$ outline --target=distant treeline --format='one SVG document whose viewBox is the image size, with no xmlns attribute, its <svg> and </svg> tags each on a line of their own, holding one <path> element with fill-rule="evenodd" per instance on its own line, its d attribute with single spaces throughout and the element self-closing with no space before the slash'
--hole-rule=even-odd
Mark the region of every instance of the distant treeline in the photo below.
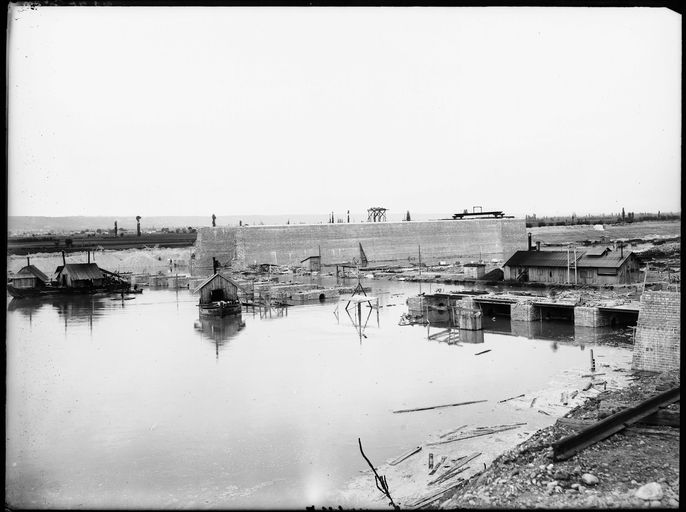
<svg viewBox="0 0 686 512">
<path fill-rule="evenodd" d="M 551 216 L 537 217 L 536 214 L 530 215 L 526 215 L 526 227 L 574 225 L 616 224 L 629 223 L 647 221 L 663 221 L 680 220 L 681 214 L 671 212 L 665 213 L 659 212 L 655 213 L 643 212 L 639 213 L 631 212 L 625 212 L 624 209 L 619 213 L 578 216 L 575 213 L 570 216 Z"/>
</svg>

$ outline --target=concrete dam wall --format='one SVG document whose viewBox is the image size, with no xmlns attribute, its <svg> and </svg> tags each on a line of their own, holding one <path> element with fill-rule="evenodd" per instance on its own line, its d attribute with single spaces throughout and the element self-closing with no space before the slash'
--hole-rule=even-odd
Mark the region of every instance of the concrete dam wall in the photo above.
<svg viewBox="0 0 686 512">
<path fill-rule="evenodd" d="M 223 265 L 230 263 L 234 268 L 243 268 L 247 265 L 265 263 L 284 265 L 298 265 L 305 257 L 318 255 L 321 249 L 322 265 L 349 262 L 354 258 L 359 259 L 359 244 L 361 244 L 370 264 L 399 263 L 418 260 L 418 246 L 421 246 L 421 262 L 434 263 L 440 260 L 451 261 L 506 259 L 517 250 L 527 249 L 525 222 L 523 219 L 475 219 L 466 220 L 323 224 L 226 227 L 206 227 L 199 230 L 195 246 L 196 266 L 203 269 L 211 268 L 212 256 Z"/>
</svg>

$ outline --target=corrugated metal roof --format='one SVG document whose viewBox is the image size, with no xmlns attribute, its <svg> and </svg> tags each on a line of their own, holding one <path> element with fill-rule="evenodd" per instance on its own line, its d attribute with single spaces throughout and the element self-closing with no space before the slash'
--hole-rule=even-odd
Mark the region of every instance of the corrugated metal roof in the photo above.
<svg viewBox="0 0 686 512">
<path fill-rule="evenodd" d="M 577 263 L 577 268 L 620 268 L 624 263 L 633 253 L 631 252 L 625 251 L 623 257 L 619 251 L 610 251 L 609 253 L 601 257 L 588 257 L 585 254 Z"/>
<path fill-rule="evenodd" d="M 566 249 L 565 251 L 517 251 L 504 265 L 509 266 L 550 267 L 561 267 L 566 268 L 568 264 Z M 587 251 L 581 251 L 577 250 L 577 268 L 619 268 L 633 253 L 629 252 L 625 252 L 623 258 L 619 251 L 610 251 L 604 255 L 593 255 L 589 256 Z M 569 255 L 573 260 L 573 252 L 570 251 Z"/>
<path fill-rule="evenodd" d="M 17 272 L 17 275 L 32 275 L 45 283 L 49 282 L 49 278 L 39 269 L 35 266 L 31 264 L 24 267 Z"/>
<path fill-rule="evenodd" d="M 60 273 L 68 273 L 72 280 L 94 280 L 103 279 L 103 274 L 97 264 L 93 263 L 77 263 L 73 264 L 65 264 Z"/>
<path fill-rule="evenodd" d="M 216 278 L 218 277 L 224 280 L 237 287 L 239 287 L 237 283 L 231 279 L 228 278 L 218 273 L 210 276 L 202 282 L 195 288 L 193 293 L 197 293 L 199 291 Z"/>
<path fill-rule="evenodd" d="M 513 255 L 505 264 L 507 266 L 530 266 L 553 267 L 567 267 L 568 263 L 568 254 L 566 250 L 564 251 L 516 251 Z M 569 256 L 573 260 L 573 252 L 570 251 Z M 577 258 L 581 257 L 578 251 L 577 252 Z"/>
</svg>

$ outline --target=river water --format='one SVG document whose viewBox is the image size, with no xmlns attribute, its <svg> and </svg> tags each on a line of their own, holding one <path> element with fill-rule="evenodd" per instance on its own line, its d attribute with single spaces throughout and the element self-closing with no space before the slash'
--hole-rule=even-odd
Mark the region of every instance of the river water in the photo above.
<svg viewBox="0 0 686 512">
<path fill-rule="evenodd" d="M 234 319 L 199 320 L 196 297 L 187 290 L 148 289 L 131 301 L 98 296 L 9 303 L 7 317 L 6 501 L 13 506 L 36 508 L 299 508 L 339 504 L 340 490 L 367 467 L 358 450 L 358 437 L 376 463 L 395 456 L 433 432 L 455 426 L 456 414 L 467 423 L 498 424 L 512 419 L 491 405 L 501 399 L 543 387 L 568 368 L 588 367 L 588 345 L 607 361 L 629 362 L 631 353 L 626 341 L 626 330 L 575 330 L 571 324 L 534 322 L 522 332 L 506 319 L 486 320 L 482 344 L 451 344 L 428 340 L 425 327 L 397 325 L 407 297 L 419 293 L 419 283 L 366 280 L 382 307 L 370 314 L 362 333 L 343 309 L 346 303 L 326 302 L 292 307 L 282 314 L 242 313 L 242 324 Z M 394 414 L 392 410 L 472 400 L 488 402 L 430 413 Z M 475 357 L 474 353 L 489 349 L 490 353 Z"/>
</svg>

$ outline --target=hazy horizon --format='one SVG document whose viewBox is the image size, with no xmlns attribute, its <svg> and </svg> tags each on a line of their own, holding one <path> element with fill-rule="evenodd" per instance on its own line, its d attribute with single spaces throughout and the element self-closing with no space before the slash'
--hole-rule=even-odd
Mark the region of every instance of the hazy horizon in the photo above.
<svg viewBox="0 0 686 512">
<path fill-rule="evenodd" d="M 276 215 L 295 210 L 314 212 L 364 212 L 370 206 L 383 206 L 394 212 L 460 211 L 478 205 L 514 216 L 584 214 L 594 211 L 673 211 L 680 208 L 681 156 L 681 15 L 667 8 L 517 7 L 463 8 L 335 7 L 83 7 L 10 4 L 8 14 L 8 214 L 49 216 L 108 215 L 123 211 L 131 216 L 176 215 L 200 216 L 220 210 L 230 215 Z"/>
<path fill-rule="evenodd" d="M 115 219 L 120 229 L 135 230 L 136 226 L 135 216 L 8 216 L 8 232 L 41 231 L 59 231 L 93 229 L 112 229 Z M 309 224 L 327 223 L 330 214 L 308 214 L 232 215 L 216 215 L 216 226 L 238 225 L 239 221 L 246 225 L 254 225 L 262 223 L 266 225 L 291 223 L 296 224 L 302 223 Z M 203 216 L 150 216 L 141 218 L 141 226 L 144 231 L 150 229 L 189 227 L 197 228 L 211 226 L 211 215 Z M 411 219 L 415 221 L 437 220 L 450 218 L 452 213 L 415 213 L 411 213 Z M 405 212 L 387 212 L 387 220 L 392 222 L 404 220 Z M 350 222 L 367 222 L 366 212 L 362 215 L 351 212 Z M 604 215 L 609 216 L 619 215 L 621 212 L 601 212 L 591 214 L 576 214 L 580 219 L 587 215 L 592 217 Z M 346 223 L 347 219 L 346 211 L 340 214 L 334 213 L 336 220 L 341 219 Z M 660 211 L 665 215 L 681 214 L 679 212 Z M 647 213 L 654 214 L 658 212 L 633 212 L 637 214 Z M 571 213 L 561 216 L 571 217 Z M 547 216 L 536 215 L 541 219 Z M 523 215 L 515 218 L 524 218 Z"/>
</svg>

